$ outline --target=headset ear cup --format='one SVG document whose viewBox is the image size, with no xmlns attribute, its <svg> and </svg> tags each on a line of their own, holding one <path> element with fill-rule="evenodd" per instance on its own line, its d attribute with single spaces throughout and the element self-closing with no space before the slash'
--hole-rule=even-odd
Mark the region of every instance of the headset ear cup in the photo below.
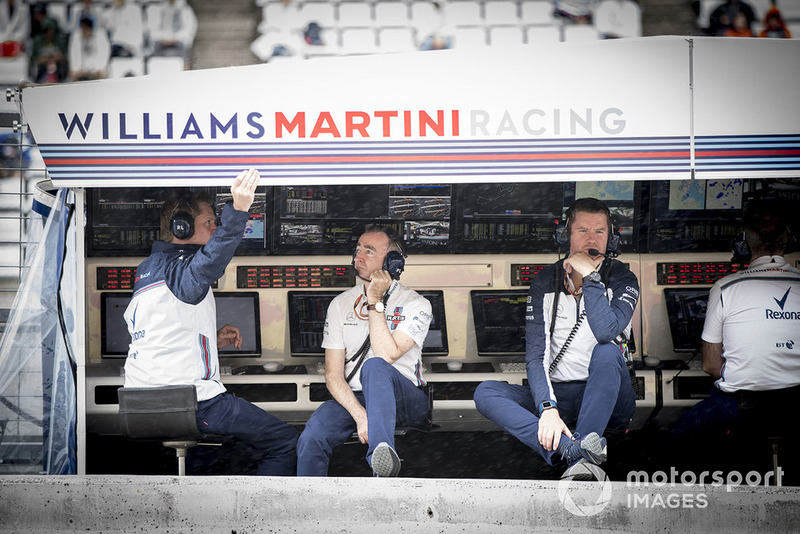
<svg viewBox="0 0 800 534">
<path fill-rule="evenodd" d="M 190 213 L 182 211 L 174 214 L 171 220 L 171 224 L 170 225 L 172 233 L 175 238 L 183 240 L 191 238 L 194 233 L 194 220 Z"/>
<path fill-rule="evenodd" d="M 383 269 L 387 271 L 393 280 L 398 280 L 404 269 L 405 259 L 400 252 L 392 250 L 386 254 L 383 265 Z"/>
<path fill-rule="evenodd" d="M 751 257 L 751 251 L 746 241 L 745 234 L 743 231 L 739 236 L 731 240 L 731 250 L 734 255 L 734 259 L 745 259 Z"/>
<path fill-rule="evenodd" d="M 606 250 L 606 255 L 612 255 L 616 256 L 619 252 L 621 237 L 618 232 L 614 231 L 609 237 L 609 238 Z"/>
<path fill-rule="evenodd" d="M 557 223 L 554 236 L 555 242 L 559 247 L 569 247 L 569 236 L 566 224 L 561 223 Z"/>
</svg>

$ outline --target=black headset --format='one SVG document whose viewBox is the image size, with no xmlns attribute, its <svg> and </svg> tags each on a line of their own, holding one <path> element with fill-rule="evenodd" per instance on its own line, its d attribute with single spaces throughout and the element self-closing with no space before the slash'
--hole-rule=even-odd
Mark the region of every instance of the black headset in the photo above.
<svg viewBox="0 0 800 534">
<path fill-rule="evenodd" d="M 188 200 L 181 200 L 176 205 L 173 211 L 170 223 L 170 228 L 174 237 L 181 240 L 190 239 L 194 234 L 194 218 L 191 213 L 191 208 Z"/>
<path fill-rule="evenodd" d="M 565 246 L 569 251 L 571 228 L 576 212 L 587 212 L 591 213 L 601 211 L 606 214 L 610 231 L 607 242 L 605 256 L 613 258 L 619 256 L 621 236 L 614 224 L 613 218 L 609 209 L 603 202 L 596 199 L 587 197 L 579 199 L 567 210 L 564 220 L 555 219 L 556 224 L 554 238 L 556 243 L 560 250 Z"/>
<path fill-rule="evenodd" d="M 399 280 L 400 276 L 404 270 L 406 254 L 404 250 L 402 241 L 396 231 L 390 227 L 384 226 L 377 226 L 373 227 L 368 227 L 364 232 L 380 232 L 385 234 L 390 240 L 390 248 L 392 245 L 398 250 L 391 250 L 387 252 L 383 262 L 382 269 L 387 271 L 393 280 Z M 351 264 L 354 265 L 355 259 L 355 252 L 352 258 Z"/>
<path fill-rule="evenodd" d="M 738 235 L 732 239 L 730 244 L 733 255 L 731 259 L 731 263 L 749 263 L 752 253 L 746 239 L 745 231 L 743 230 Z"/>
</svg>

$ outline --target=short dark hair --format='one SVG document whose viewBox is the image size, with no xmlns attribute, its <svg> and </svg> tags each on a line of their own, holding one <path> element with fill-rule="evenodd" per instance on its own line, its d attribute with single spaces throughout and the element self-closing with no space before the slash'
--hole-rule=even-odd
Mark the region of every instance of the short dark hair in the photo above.
<svg viewBox="0 0 800 534">
<path fill-rule="evenodd" d="M 161 240 L 167 242 L 172 242 L 174 237 L 172 233 L 171 224 L 172 219 L 177 212 L 184 212 L 189 213 L 193 219 L 200 215 L 202 208 L 202 204 L 209 204 L 214 210 L 214 201 L 210 194 L 204 191 L 199 191 L 189 195 L 175 197 L 164 202 L 161 212 L 160 219 L 160 224 Z"/>
<path fill-rule="evenodd" d="M 595 198 L 589 197 L 585 197 L 575 201 L 566 212 L 567 235 L 571 235 L 571 227 L 577 213 L 581 212 L 590 213 L 602 213 L 606 215 L 609 235 L 614 231 L 613 222 L 610 211 L 605 203 Z"/>
<path fill-rule="evenodd" d="M 405 257 L 407 256 L 402 239 L 398 233 L 391 227 L 378 224 L 367 224 L 363 233 L 383 233 L 389 240 L 389 250 L 395 250 L 401 253 Z"/>
<path fill-rule="evenodd" d="M 768 199 L 757 199 L 748 203 L 743 211 L 742 222 L 746 241 L 752 251 L 773 254 L 783 254 L 787 247 L 790 236 L 790 232 L 787 221 L 785 207 L 777 202 L 773 202 Z"/>
</svg>

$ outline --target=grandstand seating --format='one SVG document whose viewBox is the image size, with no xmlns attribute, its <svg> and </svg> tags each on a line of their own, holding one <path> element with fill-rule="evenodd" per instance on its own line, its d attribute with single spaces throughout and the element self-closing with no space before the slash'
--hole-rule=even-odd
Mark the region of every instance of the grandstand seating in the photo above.
<svg viewBox="0 0 800 534">
<path fill-rule="evenodd" d="M 291 3 L 287 6 L 279 0 L 254 0 L 257 6 L 261 6 L 264 19 L 259 26 L 260 35 L 254 42 L 254 51 L 260 59 L 266 61 L 264 42 L 269 42 L 271 47 L 274 40 L 265 40 L 264 35 L 274 35 L 279 30 L 284 34 L 302 35 L 303 28 L 311 21 L 316 21 L 324 28 L 330 28 L 325 49 L 306 47 L 299 53 L 304 57 L 409 51 L 417 49 L 433 34 L 448 38 L 454 47 L 480 47 L 492 45 L 527 44 L 533 45 L 567 40 L 586 41 L 600 38 L 598 31 L 592 26 L 571 28 L 553 15 L 553 0 L 297 0 L 299 4 Z"/>
</svg>

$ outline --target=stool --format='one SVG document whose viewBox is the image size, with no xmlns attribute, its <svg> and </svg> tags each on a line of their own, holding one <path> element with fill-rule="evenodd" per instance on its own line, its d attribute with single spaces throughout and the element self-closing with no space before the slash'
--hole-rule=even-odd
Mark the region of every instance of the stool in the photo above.
<svg viewBox="0 0 800 534">
<path fill-rule="evenodd" d="M 132 439 L 160 439 L 165 447 L 174 448 L 178 462 L 178 476 L 185 476 L 185 460 L 188 449 L 198 445 L 197 440 L 202 436 L 198 429 L 196 421 L 197 401 L 195 385 L 176 385 L 145 388 L 129 388 L 125 387 L 118 389 L 120 425 L 123 435 Z"/>
</svg>

